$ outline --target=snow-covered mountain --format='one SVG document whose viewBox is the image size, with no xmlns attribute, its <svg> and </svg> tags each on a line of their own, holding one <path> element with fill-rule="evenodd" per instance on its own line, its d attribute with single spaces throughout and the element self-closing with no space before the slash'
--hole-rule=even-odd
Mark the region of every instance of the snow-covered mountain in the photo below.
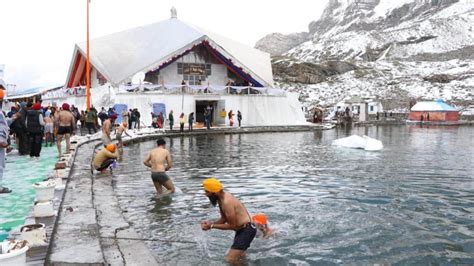
<svg viewBox="0 0 474 266">
<path fill-rule="evenodd" d="M 274 58 L 274 73 L 281 86 L 300 92 L 306 105 L 330 105 L 354 94 L 377 96 L 386 102 L 394 102 L 389 108 L 405 108 L 405 100 L 411 98 L 444 98 L 459 104 L 466 104 L 474 100 L 474 0 L 330 0 L 320 19 L 309 24 L 309 31 L 304 40 L 304 33 L 288 35 L 268 35 L 257 43 L 257 48 L 282 55 Z M 275 49 L 275 36 L 278 36 L 280 50 Z M 340 69 L 341 64 L 347 66 Z"/>
</svg>

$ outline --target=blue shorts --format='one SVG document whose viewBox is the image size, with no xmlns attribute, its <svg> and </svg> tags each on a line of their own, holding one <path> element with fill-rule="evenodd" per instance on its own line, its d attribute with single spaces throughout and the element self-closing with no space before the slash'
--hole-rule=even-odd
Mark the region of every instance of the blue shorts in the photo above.
<svg viewBox="0 0 474 266">
<path fill-rule="evenodd" d="M 233 245 L 230 247 L 233 249 L 246 251 L 249 248 L 251 243 L 255 237 L 257 232 L 255 227 L 256 226 L 251 223 L 246 223 L 243 228 L 237 231 L 236 232 L 234 239 Z"/>
</svg>

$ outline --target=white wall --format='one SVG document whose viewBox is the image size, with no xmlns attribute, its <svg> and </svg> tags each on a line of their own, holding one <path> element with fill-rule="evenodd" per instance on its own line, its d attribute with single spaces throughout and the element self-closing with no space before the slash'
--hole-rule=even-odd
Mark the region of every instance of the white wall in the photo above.
<svg viewBox="0 0 474 266">
<path fill-rule="evenodd" d="M 341 103 L 342 102 L 338 103 L 334 109 L 334 110 L 338 111 L 337 107 L 340 107 L 339 111 L 344 111 L 346 107 L 349 107 L 353 113 L 354 114 L 358 114 L 358 106 L 361 106 L 361 104 L 351 104 Z M 383 112 L 383 108 L 381 103 L 379 102 L 372 102 L 368 103 L 368 113 L 371 114 L 375 114 L 378 112 Z M 371 111 L 371 106 L 373 106 L 373 111 Z"/>
<path fill-rule="evenodd" d="M 130 93 L 123 93 L 115 95 L 115 104 L 127 104 L 128 108 L 138 108 L 141 114 L 141 120 L 147 126 L 151 126 L 151 119 L 152 103 L 165 103 L 167 112 L 173 109 L 175 117 L 175 123 L 179 123 L 177 118 L 182 111 L 187 115 L 191 112 L 196 112 L 195 107 L 196 100 L 203 101 L 224 101 L 227 113 L 231 108 L 236 116 L 237 110 L 241 110 L 243 118 L 241 126 L 260 126 L 283 125 L 300 125 L 307 124 L 299 101 L 296 94 L 289 94 L 285 96 L 255 95 L 200 95 L 188 94 L 182 95 L 178 94 L 174 94 L 145 93 L 138 94 Z M 56 101 L 59 107 L 62 103 L 67 102 L 76 106 L 81 109 L 85 109 L 85 96 L 80 97 L 73 97 L 58 99 L 45 99 L 43 103 L 45 105 L 51 104 Z M 215 115 L 217 118 L 220 110 L 215 110 Z M 102 106 L 94 106 L 98 111 Z M 184 98 L 184 104 L 182 110 L 182 102 Z M 106 109 L 110 106 L 104 106 Z"/>
</svg>

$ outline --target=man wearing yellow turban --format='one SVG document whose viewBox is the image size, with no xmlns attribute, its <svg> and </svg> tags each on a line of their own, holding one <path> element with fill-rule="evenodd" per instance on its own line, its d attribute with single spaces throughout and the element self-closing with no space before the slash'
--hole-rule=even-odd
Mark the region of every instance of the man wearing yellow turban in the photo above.
<svg viewBox="0 0 474 266">
<path fill-rule="evenodd" d="M 235 234 L 234 241 L 229 251 L 226 256 L 226 260 L 230 262 L 236 262 L 245 255 L 245 251 L 249 248 L 251 243 L 255 237 L 256 233 L 256 229 L 253 223 L 250 215 L 243 204 L 229 192 L 224 192 L 223 187 L 220 181 L 214 178 L 207 178 L 202 184 L 205 191 L 205 195 L 209 198 L 213 206 L 219 205 L 221 218 L 216 221 L 202 221 L 201 226 L 202 230 L 207 231 L 212 229 L 227 230 L 235 230 Z"/>
</svg>

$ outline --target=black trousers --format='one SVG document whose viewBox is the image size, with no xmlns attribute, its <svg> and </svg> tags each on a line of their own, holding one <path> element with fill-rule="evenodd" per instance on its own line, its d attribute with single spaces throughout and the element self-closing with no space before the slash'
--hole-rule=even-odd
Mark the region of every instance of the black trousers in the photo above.
<svg viewBox="0 0 474 266">
<path fill-rule="evenodd" d="M 16 143 L 17 141 L 18 150 L 20 155 L 28 155 L 30 152 L 30 148 L 28 134 L 27 136 L 26 132 L 16 133 Z"/>
<path fill-rule="evenodd" d="M 33 157 L 40 157 L 41 150 L 42 146 L 43 137 L 43 133 L 29 133 L 30 152 L 30 156 Z"/>
<path fill-rule="evenodd" d="M 115 160 L 116 159 L 110 158 L 106 160 L 105 160 L 97 170 L 100 171 L 107 169 Z"/>
<path fill-rule="evenodd" d="M 96 130 L 95 124 L 90 122 L 86 122 L 86 126 L 88 130 L 88 133 L 91 134 L 92 134 L 91 132 L 91 128 L 94 133 L 98 132 Z"/>
</svg>

